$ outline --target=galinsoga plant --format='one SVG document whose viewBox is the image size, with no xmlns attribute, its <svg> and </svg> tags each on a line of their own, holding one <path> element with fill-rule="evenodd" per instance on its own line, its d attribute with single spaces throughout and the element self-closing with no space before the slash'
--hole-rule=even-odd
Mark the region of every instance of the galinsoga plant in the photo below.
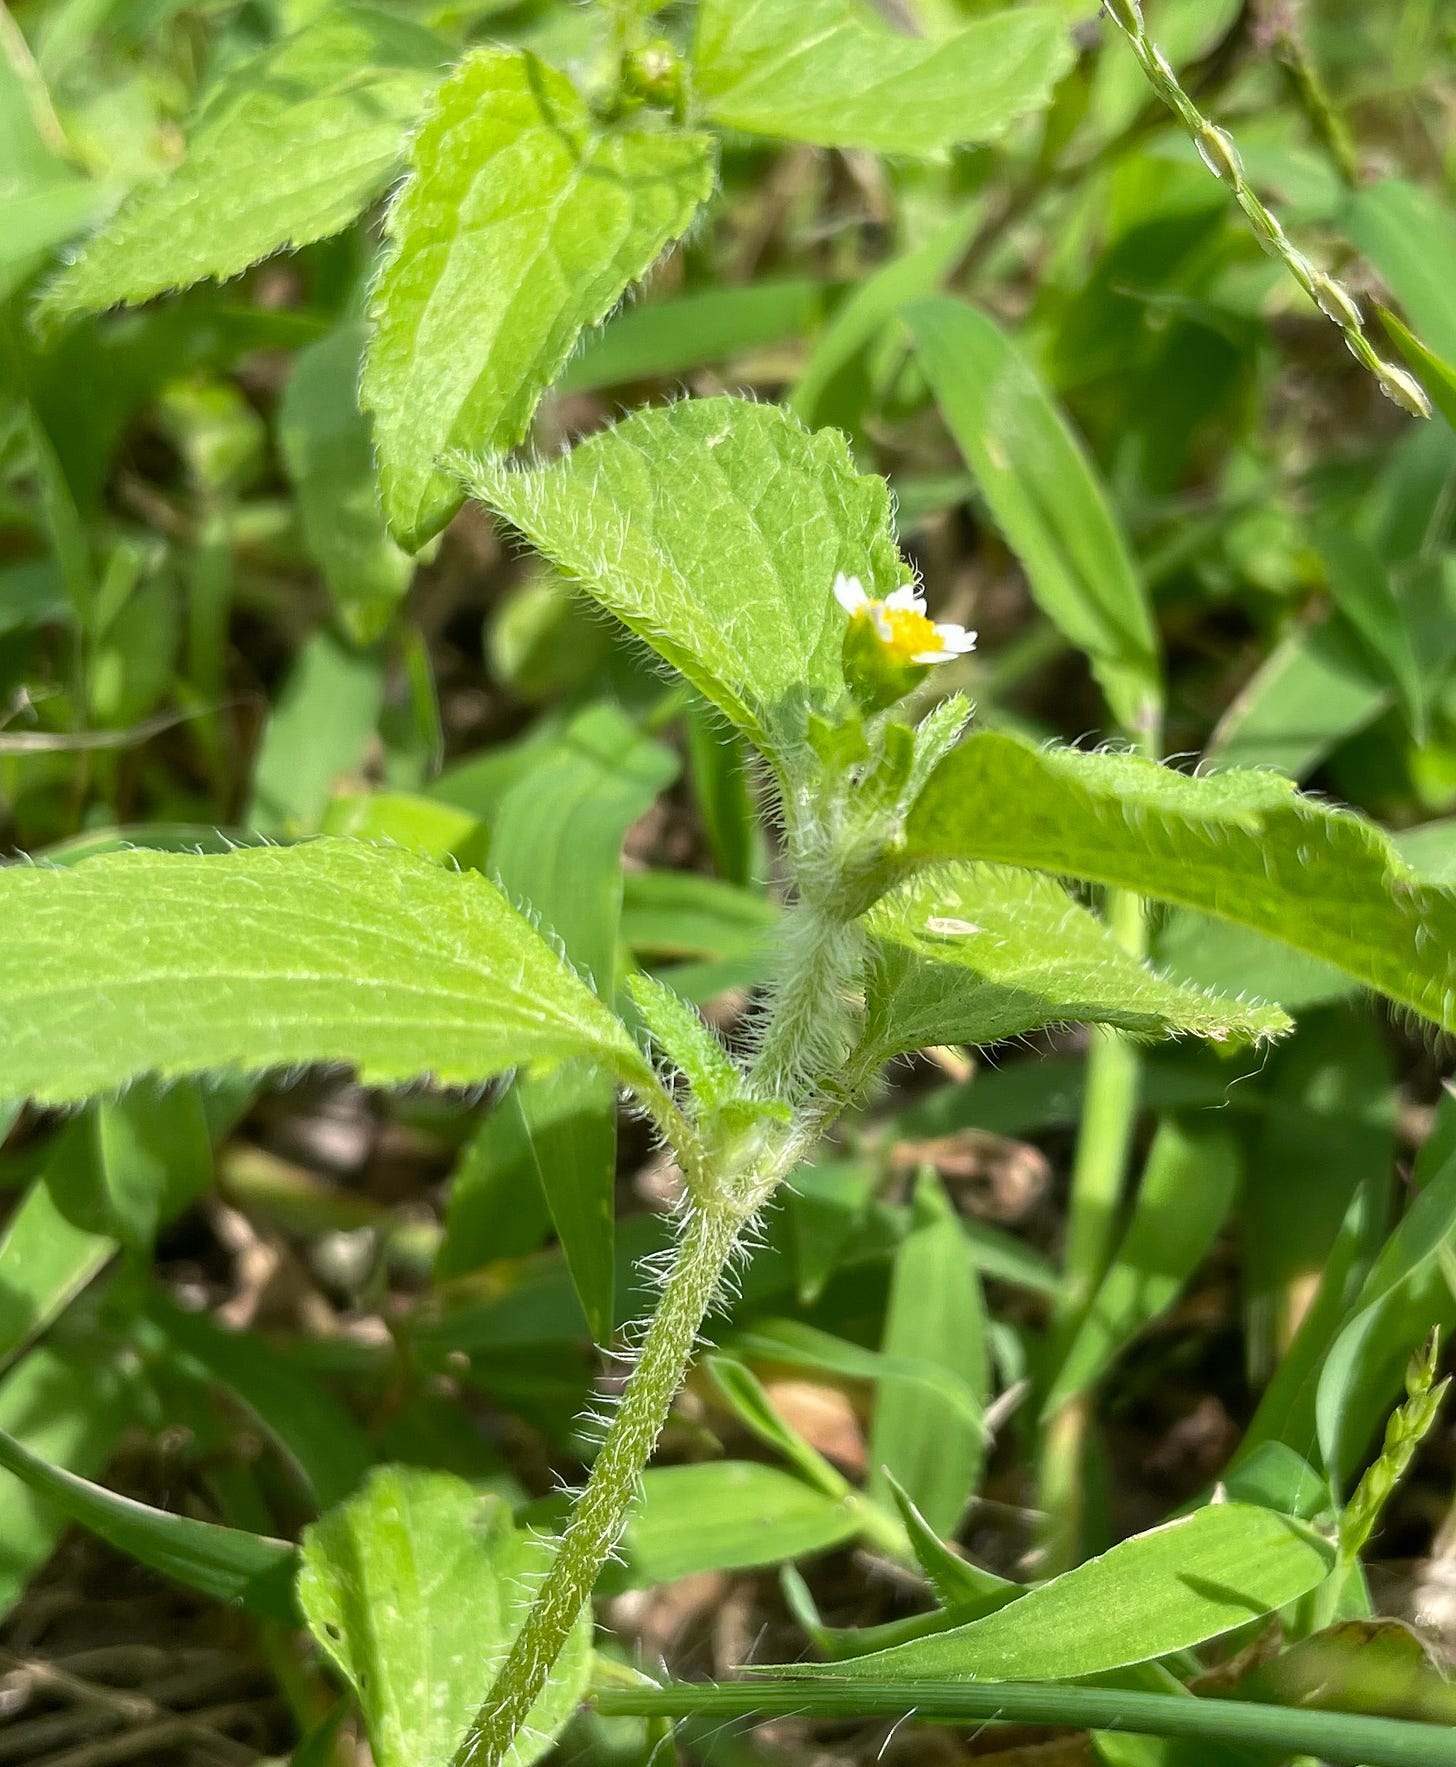
<svg viewBox="0 0 1456 1767">
<path fill-rule="evenodd" d="M 689 1005 L 645 978 L 631 985 L 642 1042 L 485 875 L 445 870 L 402 851 L 330 839 L 202 856 L 123 851 L 65 868 L 15 867 L 0 875 L 6 1036 L 0 1090 L 59 1105 L 155 1076 L 345 1062 L 375 1085 L 429 1075 L 443 1084 L 473 1084 L 511 1068 L 590 1062 L 613 1074 L 671 1149 L 684 1186 L 677 1246 L 589 1479 L 497 1678 L 457 1745 L 461 1763 L 503 1761 L 581 1617 L 712 1307 L 761 1214 L 844 1108 L 864 1098 L 886 1061 L 928 1045 L 989 1043 L 1068 1019 L 1111 1025 L 1140 1038 L 1187 1033 L 1228 1044 L 1277 1036 L 1288 1022 L 1276 1007 L 1203 993 L 1165 978 L 1129 953 L 1059 879 L 1072 878 L 1212 913 L 1312 953 L 1447 1029 L 1456 1028 L 1456 893 L 1412 873 L 1377 830 L 1260 772 L 1188 776 L 1126 752 L 1041 749 L 996 730 L 965 731 L 969 708 L 954 694 L 915 716 L 915 696 L 971 635 L 931 620 L 895 546 L 885 485 L 855 472 L 843 442 L 767 406 L 721 397 L 638 414 L 548 466 L 460 465 L 466 483 L 703 693 L 763 756 L 766 811 L 780 823 L 789 904 L 776 979 L 743 1050 L 727 1048 Z"/>
<path fill-rule="evenodd" d="M 442 75 L 439 39 L 391 14 L 339 7 L 227 77 L 172 177 L 133 195 L 43 296 L 42 322 L 239 270 L 273 250 L 336 232 L 406 169 L 386 221 L 359 387 L 379 460 L 380 512 L 399 546 L 420 548 L 472 493 L 692 686 L 758 752 L 763 816 L 777 833 L 786 906 L 774 980 L 734 1046 L 659 982 L 632 976 L 623 1001 L 599 996 L 532 916 L 481 870 L 450 870 L 400 848 L 330 839 L 201 855 L 137 851 L 0 873 L 0 1095 L 64 1106 L 150 1080 L 344 1063 L 366 1083 L 473 1087 L 506 1072 L 600 1071 L 650 1123 L 681 1174 L 678 1232 L 626 1382 L 564 1533 L 547 1545 L 399 1475 L 377 1475 L 364 1512 L 333 1512 L 311 1534 L 299 1587 L 307 1618 L 366 1706 L 379 1759 L 490 1767 L 540 1754 L 583 1690 L 590 1654 L 583 1616 L 709 1316 L 766 1211 L 844 1111 L 869 1098 L 887 1062 L 929 1046 L 989 1044 L 1074 1020 L 1142 1039 L 1188 1035 L 1230 1046 L 1277 1037 L 1289 1024 L 1279 1007 L 1197 990 L 1159 973 L 1138 955 L 1141 899 L 1211 914 L 1311 954 L 1445 1030 L 1456 1030 L 1456 893 L 1412 871 L 1378 830 L 1258 771 L 1191 775 L 1155 763 L 1162 683 L 1153 622 L 1120 543 L 1108 542 L 1109 577 L 1083 605 L 1047 588 L 1047 610 L 1089 654 L 1126 743 L 1091 752 L 1042 748 L 972 721 L 961 695 L 936 698 L 936 673 L 972 647 L 974 635 L 941 620 L 898 551 L 886 484 L 856 471 L 846 441 L 772 407 L 724 396 L 639 413 L 546 465 L 506 461 L 578 338 L 692 223 L 714 188 L 717 126 L 814 143 L 923 154 L 993 133 L 1042 101 L 1069 54 L 1058 8 L 1025 7 L 976 21 L 946 49 L 899 37 L 837 0 L 703 0 L 690 47 L 652 39 L 640 7 L 612 11 L 606 77 L 591 94 L 521 49 L 475 49 Z M 443 1707 L 403 1720 L 378 1687 L 395 1669 L 390 1541 L 427 1506 L 482 1540 L 474 1580 L 437 1582 L 431 1645 L 462 1665 Z M 1136 0 L 1116 0 L 1110 13 L 1252 222 L 1397 400 L 1418 410 L 1420 389 L 1371 351 L 1350 298 L 1292 248 L 1249 186 L 1229 138 L 1196 113 L 1149 39 Z M 987 385 L 1030 410 L 1029 373 L 988 320 L 947 299 L 907 310 L 908 332 L 956 427 Z M 1229 1504 L 1185 1537 L 1215 1564 L 1258 1563 L 1258 1613 L 1297 1601 L 1337 1572 L 1326 1541 Z M 995 501 L 994 412 L 956 432 Z M 1168 1652 L 1229 1627 L 1181 1610 Z M 1061 429 L 1053 432 L 1069 473 L 1086 470 Z M 389 613 L 370 606 L 350 616 L 368 633 Z M 1099 915 L 1068 883 L 1106 892 Z M 278 1568 L 260 1545 L 247 1579 Z"/>
</svg>

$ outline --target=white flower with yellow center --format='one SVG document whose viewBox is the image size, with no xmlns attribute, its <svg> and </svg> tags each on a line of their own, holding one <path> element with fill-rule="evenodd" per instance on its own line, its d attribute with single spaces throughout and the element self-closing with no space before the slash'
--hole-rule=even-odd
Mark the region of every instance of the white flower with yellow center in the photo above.
<svg viewBox="0 0 1456 1767">
<path fill-rule="evenodd" d="M 859 579 L 839 573 L 834 580 L 833 593 L 840 606 L 855 619 L 866 618 L 892 659 L 900 664 L 925 665 L 940 663 L 971 651 L 975 646 L 977 634 L 955 623 L 933 623 L 927 615 L 925 598 L 913 583 L 903 585 L 881 600 L 870 598 Z"/>
</svg>

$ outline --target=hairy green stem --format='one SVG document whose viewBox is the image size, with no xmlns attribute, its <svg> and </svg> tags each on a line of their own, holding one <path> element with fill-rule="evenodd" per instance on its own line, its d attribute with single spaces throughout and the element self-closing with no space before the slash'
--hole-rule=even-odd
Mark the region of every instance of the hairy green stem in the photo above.
<svg viewBox="0 0 1456 1767">
<path fill-rule="evenodd" d="M 800 901 L 789 912 L 784 931 L 785 944 L 782 970 L 763 1038 L 749 1078 L 754 1094 L 761 1099 L 797 1100 L 815 1092 L 823 1075 L 838 1072 L 848 1054 L 853 1039 L 851 991 L 858 980 L 865 952 L 865 938 L 857 925 L 815 904 Z"/>
<path fill-rule="evenodd" d="M 455 1767 L 498 1767 L 524 1724 L 592 1591 L 602 1567 L 622 1536 L 638 1484 L 692 1358 L 701 1325 L 719 1290 L 736 1240 L 750 1209 L 696 1212 L 689 1217 L 659 1304 L 585 1489 L 575 1507 L 548 1574 L 489 1695 L 455 1757 Z"/>
<path fill-rule="evenodd" d="M 1383 359 L 1369 342 L 1360 310 L 1351 293 L 1292 244 L 1281 223 L 1249 184 L 1241 155 L 1229 134 L 1207 119 L 1179 82 L 1173 68 L 1147 31 L 1139 0 L 1106 0 L 1105 11 L 1129 42 L 1154 93 L 1178 116 L 1208 167 L 1228 189 L 1263 247 L 1282 261 L 1299 286 L 1340 331 L 1351 354 L 1365 367 L 1388 398 L 1412 415 L 1430 418 L 1431 406 L 1418 381 L 1405 370 Z"/>
<path fill-rule="evenodd" d="M 593 1703 L 603 1715 L 731 1718 L 913 1716 L 925 1722 L 967 1726 L 1006 1721 L 1219 1742 L 1277 1751 L 1279 1757 L 1305 1756 L 1346 1767 L 1452 1767 L 1456 1749 L 1449 1726 L 1241 1701 L 1057 1684 L 834 1681 L 765 1677 L 731 1685 L 689 1684 L 598 1693 Z"/>
</svg>

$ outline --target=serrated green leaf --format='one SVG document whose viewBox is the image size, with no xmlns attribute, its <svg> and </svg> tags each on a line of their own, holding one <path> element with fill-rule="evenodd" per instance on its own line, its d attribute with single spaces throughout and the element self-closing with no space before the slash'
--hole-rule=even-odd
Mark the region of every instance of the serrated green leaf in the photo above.
<svg viewBox="0 0 1456 1767">
<path fill-rule="evenodd" d="M 295 1549 L 286 1542 L 160 1510 L 121 1495 L 44 1460 L 12 1436 L 0 1431 L 0 1465 L 74 1522 L 78 1522 L 121 1551 L 188 1586 L 223 1602 L 237 1602 L 256 1613 L 289 1622 L 295 1618 L 292 1586 L 296 1560 Z"/>
<path fill-rule="evenodd" d="M 1066 638 L 1088 656 L 1114 716 L 1127 731 L 1149 729 L 1162 699 L 1157 637 L 1147 599 L 1124 538 L 1086 452 L 1017 344 L 983 312 L 948 297 L 916 304 L 904 313 L 920 362 L 948 426 L 999 528 L 1022 564 L 1035 601 Z"/>
<path fill-rule="evenodd" d="M 462 501 L 457 481 L 440 463 L 450 449 L 497 451 L 519 442 L 546 387 L 559 372 L 584 328 L 604 318 L 630 284 L 645 274 L 665 246 L 684 234 L 714 185 L 712 138 L 665 128 L 600 126 L 568 78 L 527 52 L 481 49 L 467 56 L 441 86 L 410 150 L 410 177 L 388 215 L 388 247 L 370 310 L 374 327 L 361 384 L 361 402 L 374 421 L 384 511 L 400 543 L 413 551 L 446 523 Z"/>
<path fill-rule="evenodd" d="M 447 1767 L 488 1691 L 555 1547 L 553 1541 L 515 1530 L 502 1498 L 478 1491 L 452 1475 L 404 1467 L 378 1468 L 359 1493 L 305 1531 L 297 1596 L 315 1637 L 356 1691 L 377 1767 Z M 584 1609 L 544 1691 L 502 1765 L 524 1767 L 545 1753 L 585 1692 L 591 1664 L 592 1620 Z"/>
<path fill-rule="evenodd" d="M 694 1007 L 651 976 L 641 972 L 628 978 L 626 987 L 654 1042 L 687 1080 L 699 1105 L 710 1109 L 742 1094 L 744 1080 L 725 1048 Z"/>
<path fill-rule="evenodd" d="M 419 25 L 370 8 L 338 6 L 301 31 L 235 67 L 202 104 L 182 163 L 164 179 L 138 187 L 47 290 L 37 309 L 42 320 L 139 301 L 209 278 L 230 278 L 273 252 L 323 238 L 344 228 L 387 184 L 399 165 L 407 133 L 449 53 L 441 39 Z"/>
<path fill-rule="evenodd" d="M 368 424 L 356 401 L 364 338 L 363 327 L 345 325 L 299 352 L 278 409 L 278 437 L 283 459 L 296 493 L 305 544 L 321 571 L 335 606 L 356 643 L 371 644 L 381 636 L 414 574 L 414 563 L 389 537 L 381 509 Z"/>
<path fill-rule="evenodd" d="M 1097 1674 L 1194 1647 L 1279 1609 L 1322 1582 L 1333 1562 L 1333 1548 L 1290 1519 L 1251 1505 L 1215 1504 L 1133 1538 L 1024 1595 L 985 1618 L 889 1649 L 823 1666 L 800 1665 L 767 1672 L 880 1679 L 913 1678 L 927 1682 L 971 1680 L 1061 1680 Z"/>
<path fill-rule="evenodd" d="M 19 865 L 0 870 L 0 921 L 10 929 L 0 949 L 0 996 L 5 1002 L 5 1039 L 0 1051 L 0 1094 L 66 1103 L 152 1075 L 168 1078 L 214 1069 L 257 1071 L 314 1063 L 347 1063 L 368 1083 L 387 1084 L 431 1074 L 445 1084 L 471 1084 L 519 1064 L 588 1056 L 624 1075 L 642 1076 L 646 1067 L 622 1025 L 493 886 L 476 873 L 453 873 L 406 852 L 326 838 L 291 848 L 259 848 L 201 856 L 132 851 L 90 859 L 65 870 Z"/>
<path fill-rule="evenodd" d="M 682 673 L 769 754 L 778 752 L 801 732 L 805 707 L 828 708 L 844 694 L 840 655 L 845 619 L 831 592 L 837 571 L 859 577 L 872 594 L 886 594 L 908 576 L 893 539 L 888 491 L 883 481 L 856 473 L 843 438 L 830 431 L 810 433 L 783 410 L 734 398 L 712 398 L 639 413 L 545 468 L 511 471 L 498 462 L 481 461 L 471 472 L 472 489 Z"/>
<path fill-rule="evenodd" d="M 1289 780 L 1254 770 L 1191 777 L 1131 755 L 1040 749 L 1001 732 L 978 732 L 940 764 L 908 819 L 908 856 L 922 863 L 961 857 L 1027 867 L 1123 888 L 1250 927 L 1321 959 L 1449 1029 L 1456 1029 L 1456 893 L 1412 872 L 1379 828 L 1297 793 Z"/>
<path fill-rule="evenodd" d="M 892 29 L 876 9 L 860 0 L 702 0 L 694 56 L 694 88 L 712 119 L 728 127 L 825 146 L 861 147 L 887 153 L 930 154 L 959 143 L 988 140 L 1024 114 L 1044 104 L 1073 57 L 1064 19 L 1054 6 L 1018 6 L 978 20 L 948 39 L 929 41 Z"/>
<path fill-rule="evenodd" d="M 988 1044 L 1060 1022 L 1106 1023 L 1144 1037 L 1190 1034 L 1229 1044 L 1258 1041 L 1287 1031 L 1290 1021 L 1279 1008 L 1236 1000 L 1166 979 L 1122 946 L 1105 925 L 1050 878 L 999 866 L 961 864 L 914 878 L 878 903 L 866 919 L 877 946 L 877 960 L 868 992 L 868 1037 L 880 1058 L 947 1043 Z"/>
</svg>

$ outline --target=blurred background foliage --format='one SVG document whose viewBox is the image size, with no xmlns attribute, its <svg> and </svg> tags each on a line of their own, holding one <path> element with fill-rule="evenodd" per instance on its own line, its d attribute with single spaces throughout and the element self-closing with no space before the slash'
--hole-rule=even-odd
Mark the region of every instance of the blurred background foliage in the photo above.
<svg viewBox="0 0 1456 1767">
<path fill-rule="evenodd" d="M 1456 880 L 1456 404 L 1439 364 L 1456 362 L 1456 21 L 1442 0 L 1145 0 L 1151 28 L 1206 112 L 1228 127 L 1287 229 L 1361 298 L 1401 315 L 1438 360 L 1427 381 L 1447 415 L 1415 424 L 1388 403 L 1248 229 L 1093 7 L 1066 3 L 1079 55 L 1048 108 L 996 144 L 919 163 L 728 136 L 709 216 L 577 356 L 538 416 L 531 445 L 546 454 L 639 403 L 740 388 L 840 429 L 897 494 L 903 540 L 940 616 L 979 628 L 979 651 L 954 667 L 984 722 L 1051 738 L 1112 736 L 1087 657 L 1045 613 L 1049 584 L 1119 567 L 1079 493 L 1079 436 L 1153 601 L 1168 674 L 1163 753 L 1274 767 L 1383 821 L 1425 871 Z M 8 852 L 67 860 L 125 840 L 166 847 L 333 832 L 394 841 L 500 874 L 605 987 L 647 967 L 731 1028 L 766 971 L 777 871 L 744 752 L 700 704 L 470 506 L 415 559 L 385 534 L 355 388 L 379 209 L 335 238 L 136 310 L 37 327 L 31 305 L 77 237 L 179 156 L 197 104 L 234 63 L 324 11 L 322 0 L 16 0 L 0 12 L 0 836 Z M 65 1122 L 13 1110 L 0 1168 L 0 1426 L 50 1461 L 166 1507 L 286 1536 L 382 1458 L 447 1469 L 550 1514 L 551 1470 L 579 1465 L 593 1344 L 641 1306 L 635 1258 L 663 1240 L 672 1184 L 638 1126 L 570 1076 L 477 1097 L 372 1094 L 316 1074 L 277 1084 L 139 1092 Z M 1088 1040 L 1073 1030 L 1022 1048 L 918 1057 L 794 1187 L 723 1328 L 723 1350 L 683 1395 L 606 1608 L 622 1655 L 689 1673 L 803 1648 L 795 1623 L 864 1624 L 911 1612 L 914 1593 L 861 1561 L 896 1523 L 886 1466 L 938 1527 L 1008 1576 L 1035 1564 L 1029 1442 Z M 1139 1218 L 1062 1383 L 1095 1417 L 1076 1527 L 1084 1552 L 1156 1520 L 1218 1478 L 1246 1432 L 1311 1458 L 1313 1416 L 1260 1407 L 1330 1274 L 1380 1245 L 1436 1114 L 1450 1047 L 1355 993 L 1333 969 L 1179 913 L 1156 927 L 1155 954 L 1178 973 L 1290 1007 L 1299 1030 L 1267 1058 L 1159 1049 L 1142 1066 Z M 55 1760 L 121 1720 L 118 1688 L 155 1708 L 140 1760 L 276 1755 L 322 1711 L 322 1685 L 281 1624 L 198 1602 L 82 1536 L 10 1474 L 0 1474 L 0 1593 L 15 1699 L 0 1758 Z M 1381 1542 L 1374 1604 L 1456 1640 L 1456 1432 L 1439 1427 Z M 948 291 L 991 316 L 978 348 L 1026 373 L 1022 422 L 957 449 L 973 420 L 913 344 L 906 309 Z M 1350 1385 L 1339 1441 L 1346 1484 L 1370 1451 L 1410 1344 L 1455 1311 L 1447 1250 L 1433 1245 Z M 584 5 L 423 3 L 389 8 L 439 32 L 446 57 L 481 39 L 527 46 L 570 72 L 590 65 L 600 25 Z M 620 1216 L 579 1296 L 554 1240 L 541 1169 L 614 1164 Z M 583 1762 L 634 1758 L 640 1726 L 584 1719 L 567 1744 Z M 884 0 L 896 20 L 932 32 L 991 8 L 971 0 Z M 884 1728 L 820 1736 L 817 1759 L 869 1759 Z M 730 1732 L 689 1746 L 718 1762 L 778 1758 Z M 976 1746 L 914 1732 L 906 1758 Z M 868 1483 L 868 1509 L 839 1502 L 839 1476 Z M 1013 519 L 990 492 L 1000 472 L 1021 489 Z M 89 1696 L 46 1680 L 35 1659 L 60 1662 Z"/>
</svg>

